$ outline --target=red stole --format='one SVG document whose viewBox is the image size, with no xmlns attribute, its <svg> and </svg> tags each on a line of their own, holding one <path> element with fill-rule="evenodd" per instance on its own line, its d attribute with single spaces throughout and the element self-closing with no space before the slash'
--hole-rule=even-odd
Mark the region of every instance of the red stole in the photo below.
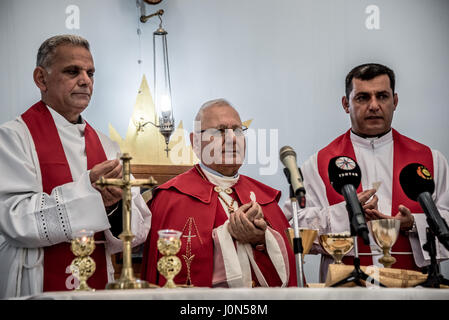
<svg viewBox="0 0 449 320">
<path fill-rule="evenodd" d="M 40 101 L 27 110 L 22 116 L 22 118 L 29 130 L 33 139 L 41 171 L 43 190 L 46 194 L 51 194 L 52 190 L 56 187 L 73 181 L 69 165 L 55 124 L 51 114 L 44 103 Z M 44 276 L 43 291 L 67 291 L 66 280 L 70 275 L 67 268 L 75 257 L 70 250 L 70 243 L 64 242 L 50 246 L 44 248 Z M 106 156 L 98 136 L 93 128 L 86 121 L 85 134 L 85 144 L 87 159 L 87 170 L 91 169 L 93 166 L 106 160 Z M 92 277 L 88 279 L 88 284 L 93 288 L 100 289 L 104 289 L 107 282 L 107 275 L 105 251 L 104 244 L 96 244 L 96 249 L 91 256 L 95 260 L 96 266 L 96 270 Z M 95 240 L 104 240 L 104 232 L 95 233 Z"/>
<path fill-rule="evenodd" d="M 418 202 L 411 200 L 405 195 L 399 181 L 399 175 L 402 169 L 408 164 L 414 162 L 419 162 L 428 168 L 433 176 L 433 158 L 430 148 L 398 133 L 396 130 L 392 129 L 394 147 L 393 164 L 392 191 L 392 200 L 391 215 L 395 216 L 398 212 L 399 205 L 402 204 L 411 210 L 412 213 L 423 213 L 421 208 Z M 338 204 L 344 200 L 343 196 L 337 193 L 330 184 L 328 173 L 328 165 L 331 158 L 338 156 L 347 156 L 352 158 L 357 161 L 350 137 L 350 129 L 346 133 L 340 136 L 333 141 L 326 147 L 318 152 L 317 162 L 320 176 L 326 187 L 326 193 L 330 205 Z M 397 260 L 392 267 L 396 268 L 414 270 L 420 270 L 414 262 L 413 255 L 394 255 Z M 411 246 L 407 236 L 401 232 L 395 245 L 393 246 L 392 251 L 397 252 L 412 252 Z M 363 253 L 367 253 L 371 252 L 370 248 L 363 243 L 362 239 L 358 238 L 358 244 L 359 252 Z M 372 256 L 360 255 L 361 265 L 373 265 Z M 347 264 L 352 264 L 353 257 L 345 257 L 343 261 Z M 361 183 L 356 192 L 362 192 Z"/>
<path fill-rule="evenodd" d="M 142 267 L 142 278 L 152 283 L 163 285 L 166 281 L 156 270 L 157 261 L 161 257 L 157 249 L 156 244 L 158 237 L 157 230 L 169 228 L 183 231 L 181 251 L 176 255 L 182 260 L 182 270 L 174 279 L 175 283 L 180 284 L 186 283 L 187 277 L 187 272 L 190 272 L 191 281 L 194 286 L 201 287 L 212 287 L 214 243 L 213 245 L 212 232 L 213 228 L 223 223 L 227 218 L 214 190 L 214 185 L 200 176 L 196 169 L 192 169 L 170 180 L 156 189 L 153 199 L 149 204 L 151 212 L 153 212 L 151 229 L 145 245 Z M 288 250 L 290 275 L 289 286 L 296 286 L 295 262 L 293 252 L 289 246 L 284 230 L 290 226 L 277 203 L 280 196 L 280 192 L 241 174 L 240 179 L 233 187 L 237 201 L 244 203 L 251 201 L 249 197 L 250 191 L 254 192 L 263 210 L 265 218 L 271 227 L 281 234 Z M 187 261 L 190 256 L 192 262 L 187 266 Z M 255 258 L 259 261 L 257 252 Z M 190 236 L 190 244 L 187 243 Z"/>
</svg>

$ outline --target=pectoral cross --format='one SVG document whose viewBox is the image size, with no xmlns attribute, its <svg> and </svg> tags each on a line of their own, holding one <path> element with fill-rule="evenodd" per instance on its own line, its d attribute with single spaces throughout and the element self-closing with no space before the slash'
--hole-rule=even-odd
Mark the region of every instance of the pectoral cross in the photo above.
<svg viewBox="0 0 449 320">
<path fill-rule="evenodd" d="M 102 176 L 95 184 L 100 187 L 113 186 L 121 188 L 123 192 L 122 197 L 123 201 L 122 215 L 123 229 L 119 237 L 123 242 L 123 265 L 120 278 L 117 281 L 108 283 L 105 289 L 122 289 L 147 288 L 151 286 L 147 282 L 135 278 L 132 266 L 131 247 L 131 243 L 134 235 L 131 231 L 131 201 L 132 197 L 131 192 L 131 187 L 152 187 L 158 183 L 151 175 L 149 179 L 140 179 L 130 180 L 130 161 L 132 158 L 128 153 L 124 153 L 121 157 L 122 162 L 122 179 L 106 179 Z"/>
</svg>

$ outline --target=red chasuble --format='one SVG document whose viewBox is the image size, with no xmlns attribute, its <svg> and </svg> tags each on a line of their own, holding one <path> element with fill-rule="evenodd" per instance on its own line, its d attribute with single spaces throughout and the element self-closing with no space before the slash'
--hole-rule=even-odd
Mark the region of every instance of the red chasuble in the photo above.
<svg viewBox="0 0 449 320">
<path fill-rule="evenodd" d="M 412 213 L 424 213 L 418 202 L 409 199 L 404 193 L 400 185 L 399 178 L 400 173 L 403 168 L 410 163 L 417 162 L 422 164 L 427 167 L 433 176 L 433 160 L 430 148 L 398 133 L 396 130 L 392 129 L 394 147 L 393 164 L 392 193 L 392 200 L 391 215 L 394 216 L 399 212 L 398 208 L 400 203 L 410 209 Z M 317 160 L 319 173 L 326 187 L 326 193 L 330 206 L 344 201 L 344 197 L 336 192 L 330 184 L 328 173 L 328 165 L 331 158 L 338 156 L 347 156 L 352 158 L 357 161 L 350 137 L 350 129 L 346 133 L 337 138 L 326 147 L 318 152 Z M 395 255 L 397 262 L 391 267 L 412 270 L 421 270 L 416 266 L 412 254 L 408 255 Z M 412 252 L 411 246 L 408 237 L 401 232 L 396 243 L 391 250 L 394 252 Z M 358 243 L 359 253 L 367 253 L 371 252 L 370 248 L 363 243 L 362 239 L 358 238 Z M 360 255 L 361 265 L 373 265 L 372 256 Z M 342 261 L 346 264 L 353 264 L 353 257 L 345 257 Z M 361 183 L 357 190 L 358 193 L 362 191 Z"/>
<path fill-rule="evenodd" d="M 156 189 L 153 199 L 149 204 L 152 214 L 152 227 L 146 242 L 145 247 L 142 268 L 142 278 L 152 283 L 164 286 L 165 278 L 157 272 L 156 266 L 160 256 L 156 244 L 158 237 L 157 231 L 163 229 L 173 229 L 182 231 L 182 246 L 178 256 L 182 262 L 181 272 L 174 278 L 175 284 L 192 284 L 199 287 L 212 287 L 214 244 L 212 237 L 212 230 L 225 222 L 227 218 L 216 193 L 213 189 L 214 185 L 201 177 L 196 168 L 194 168 L 170 180 Z M 232 187 L 233 191 L 232 196 L 241 204 L 250 202 L 250 191 L 254 192 L 257 202 L 261 205 L 265 219 L 269 225 L 281 235 L 285 242 L 288 254 L 290 275 L 288 286 L 295 286 L 297 282 L 294 255 L 286 237 L 285 230 L 289 225 L 283 213 L 277 203 L 280 197 L 280 192 L 244 175 L 240 175 L 238 182 Z M 267 254 L 254 250 L 255 259 L 269 285 L 274 286 L 281 286 L 280 280 Z"/>
<path fill-rule="evenodd" d="M 22 116 L 22 118 L 29 130 L 33 139 L 41 171 L 43 190 L 46 194 L 51 194 L 52 190 L 56 187 L 73 181 L 69 165 L 55 124 L 51 114 L 44 103 L 40 101 L 27 110 Z M 43 291 L 64 291 L 69 290 L 65 282 L 70 275 L 67 268 L 75 257 L 70 250 L 70 243 L 65 242 L 49 246 L 44 248 L 44 276 Z M 91 169 L 93 166 L 106 160 L 106 156 L 98 136 L 94 129 L 86 122 L 85 133 L 85 144 L 87 159 L 87 170 Z M 104 244 L 96 244 L 96 248 L 91 256 L 94 260 L 96 264 L 96 270 L 92 277 L 89 278 L 88 283 L 92 288 L 100 289 L 104 289 L 107 283 L 107 275 L 105 251 Z M 104 232 L 95 233 L 95 240 L 104 240 Z"/>
</svg>

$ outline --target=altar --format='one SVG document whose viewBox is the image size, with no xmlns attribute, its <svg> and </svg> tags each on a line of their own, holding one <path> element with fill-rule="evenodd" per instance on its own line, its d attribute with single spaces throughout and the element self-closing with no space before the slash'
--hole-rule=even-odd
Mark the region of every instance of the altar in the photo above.
<svg viewBox="0 0 449 320">
<path fill-rule="evenodd" d="M 49 292 L 18 298 L 28 300 L 232 300 L 236 302 L 240 300 L 449 300 L 449 289 L 415 288 L 378 288 L 374 287 L 370 288 L 361 287 L 341 288 L 298 288 L 294 287 L 284 288 L 236 288 L 232 289 L 226 288 L 199 288 L 184 288 L 168 289 L 164 288 L 150 289 L 118 290 L 100 290 L 93 292 L 78 291 L 56 292 Z"/>
</svg>

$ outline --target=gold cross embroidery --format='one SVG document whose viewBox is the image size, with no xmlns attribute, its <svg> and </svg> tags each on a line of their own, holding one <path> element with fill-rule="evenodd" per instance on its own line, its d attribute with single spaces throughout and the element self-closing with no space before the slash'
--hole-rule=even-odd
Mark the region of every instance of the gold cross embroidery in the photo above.
<svg viewBox="0 0 449 320">
<path fill-rule="evenodd" d="M 194 238 L 198 236 L 198 240 L 199 240 L 201 245 L 203 244 L 196 225 L 195 221 L 193 217 L 189 217 L 187 220 L 185 225 L 182 231 L 183 233 L 182 237 L 187 238 L 186 250 L 186 254 L 182 256 L 185 262 L 187 267 L 187 271 L 186 284 L 188 286 L 192 285 L 191 276 L 191 265 L 196 254 L 192 254 L 191 248 L 192 246 L 191 241 L 192 243 L 192 238 Z M 196 233 L 192 234 L 192 227 L 194 227 L 195 228 L 194 232 Z M 189 233 L 185 234 L 184 234 L 186 230 L 186 226 Z"/>
</svg>

